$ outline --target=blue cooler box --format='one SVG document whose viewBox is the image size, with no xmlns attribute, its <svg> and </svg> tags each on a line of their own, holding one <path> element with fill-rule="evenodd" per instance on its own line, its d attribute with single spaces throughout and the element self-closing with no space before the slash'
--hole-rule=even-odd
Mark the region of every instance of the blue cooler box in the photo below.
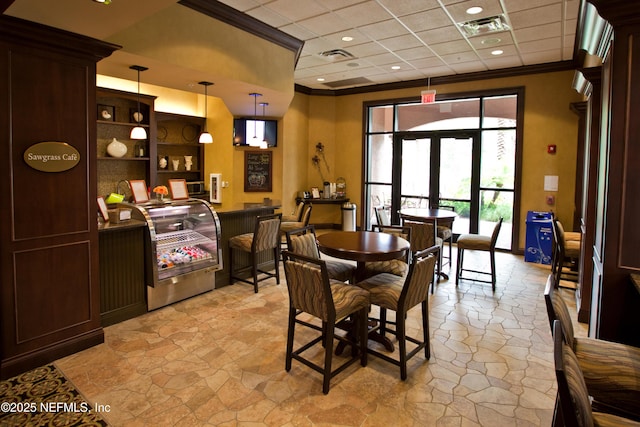
<svg viewBox="0 0 640 427">
<path fill-rule="evenodd" d="M 528 211 L 526 219 L 526 241 L 524 259 L 527 262 L 543 264 L 551 264 L 553 237 L 552 222 L 553 220 L 552 213 L 546 212 Z"/>
</svg>

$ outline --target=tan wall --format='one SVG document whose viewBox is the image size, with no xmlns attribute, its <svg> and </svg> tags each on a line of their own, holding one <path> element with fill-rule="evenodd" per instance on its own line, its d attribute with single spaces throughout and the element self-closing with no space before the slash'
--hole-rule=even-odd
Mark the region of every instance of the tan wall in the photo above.
<svg viewBox="0 0 640 427">
<path fill-rule="evenodd" d="M 328 170 L 322 165 L 324 178 L 332 182 L 342 176 L 347 182 L 347 194 L 358 206 L 358 224 L 361 225 L 362 189 L 363 102 L 368 101 L 412 97 L 419 97 L 420 88 L 341 96 L 314 96 L 296 93 L 287 113 L 279 122 L 277 147 L 273 148 L 273 191 L 269 193 L 245 193 L 243 185 L 244 175 L 244 149 L 232 146 L 232 115 L 220 99 L 209 97 L 207 126 L 214 137 L 214 143 L 205 148 L 205 182 L 210 173 L 221 173 L 223 181 L 229 181 L 229 187 L 222 190 L 223 204 L 216 207 L 225 209 L 244 202 L 260 202 L 266 197 L 282 201 L 284 213 L 294 209 L 296 192 L 308 190 L 313 186 L 322 187 L 320 175 L 311 162 L 317 142 L 323 142 Z M 520 226 L 520 249 L 524 248 L 525 217 L 528 210 L 554 210 L 562 222 L 570 225 L 573 219 L 577 136 L 577 116 L 570 111 L 569 104 L 583 100 L 571 87 L 574 72 L 569 71 L 510 78 L 480 81 L 432 87 L 441 94 L 521 86 L 525 86 L 525 103 L 522 192 Z M 158 95 L 158 106 L 164 111 L 197 115 L 202 108 L 202 97 L 189 97 L 175 91 L 151 87 L 141 92 Z M 340 207 L 315 205 L 312 217 L 313 223 L 341 223 Z M 559 175 L 559 185 L 555 206 L 547 206 L 544 199 L 547 194 L 543 189 L 544 175 Z M 557 155 L 548 155 L 546 149 L 548 144 L 557 144 Z M 191 98 L 193 103 L 191 110 L 187 104 Z"/>
<path fill-rule="evenodd" d="M 439 94 L 521 86 L 525 86 L 525 110 L 523 144 L 522 192 L 520 226 L 520 250 L 524 247 L 525 220 L 527 210 L 554 211 L 564 223 L 571 224 L 573 220 L 577 137 L 577 116 L 569 110 L 570 103 L 581 101 L 581 97 L 571 87 L 574 72 L 568 71 L 511 78 L 479 81 L 433 87 Z M 363 101 L 413 97 L 419 97 L 420 89 L 416 88 L 334 97 L 310 96 L 308 148 L 310 160 L 316 140 L 325 144 L 332 177 L 342 176 L 346 179 L 349 195 L 360 207 L 363 202 L 360 198 L 362 190 Z M 543 189 L 544 175 L 559 175 L 559 192 L 547 194 Z M 548 194 L 555 194 L 557 203 L 553 206 L 547 206 L 544 197 Z M 557 144 L 558 150 L 557 155 L 549 155 L 546 150 L 548 144 Z M 314 170 L 308 172 L 309 186 L 316 185 Z M 324 218 L 317 218 L 314 211 L 313 221 L 323 222 Z M 331 127 L 330 116 L 336 117 Z M 359 208 L 358 223 L 361 224 Z"/>
</svg>

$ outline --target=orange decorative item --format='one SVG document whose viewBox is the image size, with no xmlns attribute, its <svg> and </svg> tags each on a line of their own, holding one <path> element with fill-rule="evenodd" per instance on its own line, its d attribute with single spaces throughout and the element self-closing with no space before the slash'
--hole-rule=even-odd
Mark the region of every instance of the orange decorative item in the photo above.
<svg viewBox="0 0 640 427">
<path fill-rule="evenodd" d="M 156 195 L 158 201 L 163 201 L 165 195 L 168 195 L 168 188 L 165 186 L 160 185 L 162 186 L 157 186 L 153 188 L 153 191 Z"/>
</svg>

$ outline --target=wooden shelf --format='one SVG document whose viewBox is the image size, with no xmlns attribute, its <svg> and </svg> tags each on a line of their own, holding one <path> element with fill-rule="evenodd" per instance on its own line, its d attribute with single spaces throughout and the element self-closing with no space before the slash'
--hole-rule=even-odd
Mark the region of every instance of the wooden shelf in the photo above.
<svg viewBox="0 0 640 427">
<path fill-rule="evenodd" d="M 97 159 L 100 160 L 107 160 L 128 161 L 150 161 L 149 157 L 119 157 L 121 158 L 114 157 L 102 156 L 98 156 Z"/>
</svg>

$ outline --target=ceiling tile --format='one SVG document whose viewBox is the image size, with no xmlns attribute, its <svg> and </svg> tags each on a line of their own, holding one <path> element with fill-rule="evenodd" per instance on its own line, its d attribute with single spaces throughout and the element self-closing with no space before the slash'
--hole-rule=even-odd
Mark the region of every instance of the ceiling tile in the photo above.
<svg viewBox="0 0 640 427">
<path fill-rule="evenodd" d="M 498 0 L 470 0 L 448 5 L 446 9 L 456 23 L 465 22 L 482 18 L 495 16 L 504 13 L 500 3 Z M 466 10 L 473 6 L 481 7 L 484 9 L 481 13 L 474 15 L 467 14 Z"/>
<path fill-rule="evenodd" d="M 390 19 L 385 21 L 359 27 L 361 31 L 373 39 L 379 40 L 402 35 L 406 34 L 406 29 L 399 23 L 394 19 Z"/>
<path fill-rule="evenodd" d="M 416 47 L 425 45 L 419 39 L 414 36 L 409 34 L 410 35 L 403 35 L 386 39 L 378 40 L 378 42 L 386 48 L 392 51 L 399 49 Z"/>
<path fill-rule="evenodd" d="M 513 27 L 523 29 L 529 27 L 538 26 L 561 21 L 562 19 L 562 6 L 560 2 L 552 5 L 536 8 L 524 10 L 520 12 L 509 13 L 510 21 Z"/>
<path fill-rule="evenodd" d="M 555 23 L 547 24 L 535 27 L 530 27 L 519 30 L 514 31 L 516 39 L 520 43 L 531 41 L 538 40 L 542 38 L 553 37 L 560 37 L 562 27 L 560 21 Z"/>
<path fill-rule="evenodd" d="M 400 50 L 393 52 L 401 58 L 407 61 L 413 61 L 411 60 L 426 58 L 434 56 L 434 53 L 428 48 L 424 46 L 413 48 L 408 49 Z"/>
<path fill-rule="evenodd" d="M 529 53 L 541 51 L 546 51 L 554 49 L 561 49 L 562 39 L 558 37 L 556 38 L 552 38 L 534 41 L 522 43 L 519 44 L 520 51 L 523 53 Z"/>
<path fill-rule="evenodd" d="M 454 41 L 436 44 L 432 44 L 428 46 L 437 54 L 440 55 L 454 54 L 453 53 L 469 51 L 471 48 L 469 43 L 465 40 L 457 40 L 459 41 Z"/>
<path fill-rule="evenodd" d="M 452 25 L 452 21 L 441 8 L 437 8 L 405 16 L 400 19 L 404 25 L 411 29 L 411 31 L 416 32 L 425 31 L 431 29 L 443 27 Z"/>
<path fill-rule="evenodd" d="M 336 14 L 356 28 L 373 23 L 390 19 L 391 18 L 390 14 L 375 1 L 368 1 L 341 9 L 335 11 Z"/>
<path fill-rule="evenodd" d="M 299 21 L 298 24 L 310 32 L 320 36 L 328 34 L 332 34 L 350 29 L 351 25 L 343 21 L 340 17 L 333 13 L 330 12 L 307 19 Z"/>
<path fill-rule="evenodd" d="M 326 13 L 327 9 L 321 5 L 313 1 L 306 1 L 304 7 L 301 7 L 300 0 L 276 0 L 267 4 L 266 8 L 272 10 L 276 13 L 285 18 L 292 21 L 298 21 Z"/>
<path fill-rule="evenodd" d="M 466 62 L 475 61 L 480 62 L 478 57 L 475 52 L 470 51 L 468 52 L 462 52 L 449 55 L 442 55 L 441 58 L 446 64 L 450 65 L 462 63 Z"/>
<path fill-rule="evenodd" d="M 387 8 L 394 16 L 399 17 L 406 15 L 413 14 L 425 10 L 434 9 L 439 7 L 437 0 L 378 0 L 380 4 Z"/>
<path fill-rule="evenodd" d="M 250 10 L 246 12 L 250 16 L 276 28 L 286 25 L 290 22 L 289 20 L 270 9 L 263 7 L 258 7 Z"/>
<path fill-rule="evenodd" d="M 428 45 L 432 44 L 445 42 L 457 40 L 461 40 L 464 38 L 456 28 L 448 27 L 443 27 L 435 29 L 418 32 L 415 34 Z"/>
</svg>

